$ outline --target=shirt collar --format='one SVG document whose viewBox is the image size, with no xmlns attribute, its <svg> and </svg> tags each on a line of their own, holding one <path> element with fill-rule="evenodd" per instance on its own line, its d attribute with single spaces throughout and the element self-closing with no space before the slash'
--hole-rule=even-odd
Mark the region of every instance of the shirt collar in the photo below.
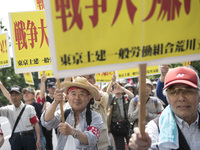
<svg viewBox="0 0 200 150">
<path fill-rule="evenodd" d="M 79 114 L 79 116 L 84 117 L 86 113 L 87 109 L 86 107 L 84 110 L 84 111 Z M 70 108 L 71 109 L 71 113 L 75 114 L 74 113 L 73 110 L 74 109 Z"/>
<path fill-rule="evenodd" d="M 21 110 L 23 108 L 24 104 L 21 100 L 21 103 L 19 107 L 17 108 L 13 105 L 14 109 L 14 110 L 18 110 L 18 109 Z"/>
<path fill-rule="evenodd" d="M 185 124 L 189 124 L 182 119 L 175 115 L 175 118 L 177 123 L 180 128 L 183 128 L 184 123 Z M 195 122 L 191 123 L 194 124 L 196 126 L 198 126 L 199 117 L 199 113 L 197 111 L 197 120 L 196 118 Z"/>
</svg>

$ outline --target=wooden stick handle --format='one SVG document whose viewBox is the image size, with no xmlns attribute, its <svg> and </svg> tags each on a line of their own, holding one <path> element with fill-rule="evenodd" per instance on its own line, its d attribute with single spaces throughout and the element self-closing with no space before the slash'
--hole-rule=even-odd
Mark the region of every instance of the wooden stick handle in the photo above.
<svg viewBox="0 0 200 150">
<path fill-rule="evenodd" d="M 64 123 L 65 122 L 63 108 L 63 102 L 60 102 L 60 107 L 61 115 L 62 123 Z M 60 79 L 57 79 L 57 88 L 60 89 Z"/>
<path fill-rule="evenodd" d="M 139 111 L 138 124 L 140 130 L 141 136 L 142 134 L 142 139 L 145 140 L 145 128 L 146 112 L 146 103 L 145 98 L 146 76 L 146 64 L 139 64 L 139 104 L 138 102 L 139 107 Z"/>
</svg>

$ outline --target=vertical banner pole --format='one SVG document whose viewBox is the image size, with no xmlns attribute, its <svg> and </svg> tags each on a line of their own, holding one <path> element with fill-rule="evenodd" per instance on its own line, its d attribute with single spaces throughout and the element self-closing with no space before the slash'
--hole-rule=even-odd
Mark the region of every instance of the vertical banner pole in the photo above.
<svg viewBox="0 0 200 150">
<path fill-rule="evenodd" d="M 61 115 L 62 123 L 64 123 L 65 122 L 63 108 L 63 102 L 60 102 L 60 107 Z M 60 89 L 60 79 L 57 79 L 57 88 Z"/>
<path fill-rule="evenodd" d="M 139 64 L 139 104 L 138 102 L 139 108 L 139 117 L 138 122 L 139 120 L 138 125 L 140 130 L 141 136 L 142 134 L 142 139 L 145 140 L 145 128 L 146 112 L 146 104 L 145 97 L 146 81 L 146 64 Z"/>
</svg>

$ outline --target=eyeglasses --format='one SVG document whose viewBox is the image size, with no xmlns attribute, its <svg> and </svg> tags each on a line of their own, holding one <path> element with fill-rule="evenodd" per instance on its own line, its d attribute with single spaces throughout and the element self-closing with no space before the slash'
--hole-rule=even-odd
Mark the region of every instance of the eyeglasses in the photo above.
<svg viewBox="0 0 200 150">
<path fill-rule="evenodd" d="M 169 88 L 171 89 L 167 89 L 167 93 L 172 96 L 178 96 L 180 93 L 181 91 L 182 95 L 186 96 L 190 96 L 196 94 L 198 89 L 192 88 Z"/>
</svg>

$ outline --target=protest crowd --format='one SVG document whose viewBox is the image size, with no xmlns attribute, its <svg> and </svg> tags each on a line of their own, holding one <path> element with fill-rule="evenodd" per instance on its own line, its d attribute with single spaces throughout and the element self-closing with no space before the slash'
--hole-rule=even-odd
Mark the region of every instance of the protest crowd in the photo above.
<svg viewBox="0 0 200 150">
<path fill-rule="evenodd" d="M 40 89 L 36 90 L 31 87 L 22 87 L 14 85 L 9 88 L 5 86 L 0 82 L 1 91 L 11 104 L 0 108 L 0 116 L 7 117 L 10 123 L 12 131 L 9 141 L 12 150 L 54 150 L 52 149 L 61 150 L 127 150 L 169 150 L 173 149 L 184 150 L 196 150 L 200 149 L 200 120 L 199 116 L 200 86 L 199 77 L 195 70 L 191 67 L 178 67 L 169 70 L 168 65 L 161 65 L 161 74 L 158 80 L 153 81 L 146 78 L 146 85 L 143 87 L 137 83 L 129 83 L 127 79 L 123 79 L 117 80 L 116 75 L 112 75 L 110 83 L 106 83 L 100 88 L 96 83 L 95 74 L 91 74 L 72 78 L 67 78 L 59 85 L 55 82 L 48 82 L 47 78 L 44 74 L 41 78 L 41 84 Z M 145 93 L 144 98 L 140 101 L 145 101 L 146 105 L 145 122 L 146 126 L 144 140 L 138 127 L 139 97 L 138 93 L 140 88 L 144 89 Z M 4 134 L 0 126 L 0 148 L 4 142 Z M 52 138 L 53 132 L 55 132 L 57 139 L 57 144 L 54 148 Z"/>
</svg>

